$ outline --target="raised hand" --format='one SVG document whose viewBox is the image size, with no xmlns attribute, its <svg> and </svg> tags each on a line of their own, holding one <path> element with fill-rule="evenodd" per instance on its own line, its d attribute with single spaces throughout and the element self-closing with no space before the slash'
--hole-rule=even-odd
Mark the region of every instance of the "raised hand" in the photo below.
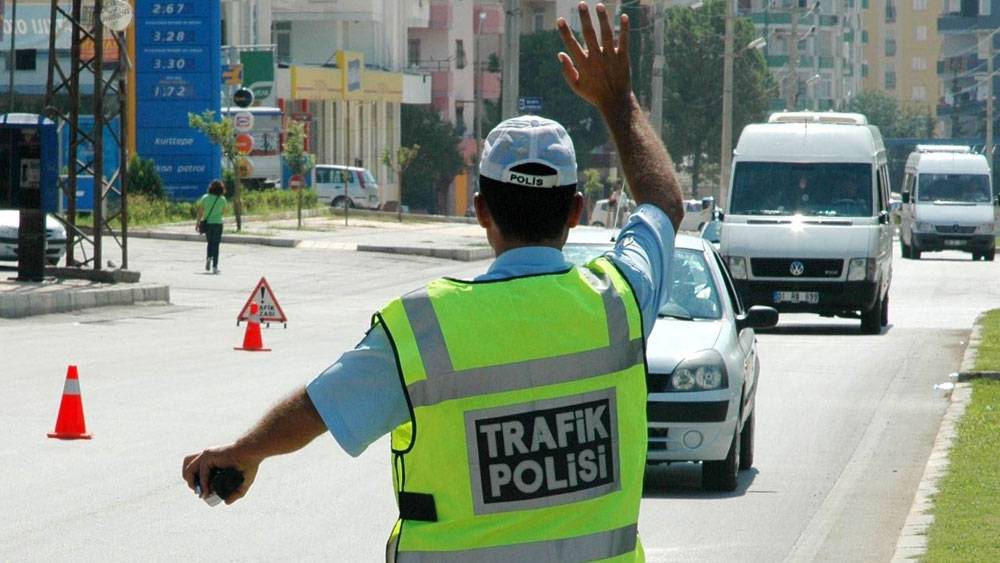
<svg viewBox="0 0 1000 563">
<path fill-rule="evenodd" d="M 629 103 L 632 95 L 628 49 L 629 18 L 625 15 L 621 15 L 619 37 L 615 39 L 606 7 L 602 3 L 596 6 L 597 17 L 601 32 L 601 38 L 599 42 L 586 2 L 580 2 L 578 7 L 586 49 L 577 41 L 564 18 L 558 18 L 557 26 L 567 51 L 558 53 L 564 76 L 572 91 L 605 113 Z"/>
</svg>

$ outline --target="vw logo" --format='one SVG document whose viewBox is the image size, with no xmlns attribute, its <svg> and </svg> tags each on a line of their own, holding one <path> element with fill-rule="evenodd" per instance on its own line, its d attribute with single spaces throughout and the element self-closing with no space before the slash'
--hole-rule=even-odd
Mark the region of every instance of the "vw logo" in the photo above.
<svg viewBox="0 0 1000 563">
<path fill-rule="evenodd" d="M 793 261 L 790 265 L 789 270 L 792 275 L 797 277 L 803 275 L 805 269 L 804 264 L 800 261 Z"/>
</svg>

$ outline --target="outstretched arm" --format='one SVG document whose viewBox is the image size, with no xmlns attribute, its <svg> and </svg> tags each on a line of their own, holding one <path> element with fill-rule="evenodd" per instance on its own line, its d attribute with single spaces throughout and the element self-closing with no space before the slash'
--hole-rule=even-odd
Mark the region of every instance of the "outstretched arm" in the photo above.
<svg viewBox="0 0 1000 563">
<path fill-rule="evenodd" d="M 325 431 L 325 426 L 303 387 L 297 390 L 272 408 L 249 432 L 232 444 L 221 447 L 207 449 L 200 453 L 187 456 L 184 460 L 182 474 L 189 487 L 194 490 L 196 476 L 202 486 L 202 497 L 207 497 L 211 492 L 208 485 L 210 471 L 214 468 L 234 467 L 244 474 L 244 484 L 227 499 L 225 503 L 230 504 L 243 497 L 253 482 L 261 462 L 266 458 L 293 452 L 302 448 Z"/>
<path fill-rule="evenodd" d="M 568 53 L 562 52 L 558 55 L 566 81 L 576 94 L 596 107 L 602 114 L 615 142 L 633 196 L 637 202 L 655 205 L 668 215 L 676 233 L 684 214 L 683 199 L 670 156 L 640 107 L 631 89 L 628 44 L 629 19 L 622 14 L 619 36 L 616 42 L 606 8 L 600 3 L 596 8 L 601 34 L 600 43 L 590 17 L 589 8 L 584 1 L 578 7 L 586 49 L 577 41 L 564 18 L 558 20 L 557 25 Z"/>
</svg>

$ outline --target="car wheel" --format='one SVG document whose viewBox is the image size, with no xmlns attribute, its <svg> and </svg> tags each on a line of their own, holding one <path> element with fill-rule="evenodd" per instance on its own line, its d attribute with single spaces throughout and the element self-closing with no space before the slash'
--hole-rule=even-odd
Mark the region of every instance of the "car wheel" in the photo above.
<svg viewBox="0 0 1000 563">
<path fill-rule="evenodd" d="M 882 315 L 886 298 L 880 295 L 876 301 L 870 309 L 862 311 L 861 318 L 861 331 L 865 334 L 880 334 L 882 325 Z"/>
<path fill-rule="evenodd" d="M 603 227 L 605 226 L 602 222 L 598 221 L 591 223 L 591 226 L 598 227 Z"/>
<path fill-rule="evenodd" d="M 985 254 L 984 259 L 987 261 L 991 261 L 989 262 L 995 261 L 996 251 L 995 247 L 993 248 L 992 248 Z"/>
<path fill-rule="evenodd" d="M 985 256 L 978 253 L 972 253 L 972 261 L 977 261 L 981 259 L 985 258 Z"/>
<path fill-rule="evenodd" d="M 736 489 L 739 465 L 738 460 L 740 456 L 740 436 L 739 425 L 737 424 L 726 458 L 720 461 L 703 461 L 702 485 L 705 490 L 730 492 Z"/>
<path fill-rule="evenodd" d="M 881 321 L 881 327 L 885 328 L 884 327 L 888 326 L 889 312 L 889 298 L 888 294 L 883 298 L 882 305 L 882 309 L 880 323 Z"/>
<path fill-rule="evenodd" d="M 331 206 L 338 209 L 343 209 L 345 206 L 345 202 L 348 207 L 353 208 L 355 207 L 352 201 L 342 196 L 338 196 L 332 201 Z"/>
<path fill-rule="evenodd" d="M 917 248 L 915 246 L 911 246 L 910 249 L 910 258 L 916 260 L 920 260 L 921 258 L 922 251 L 921 251 Z"/>
<path fill-rule="evenodd" d="M 754 460 L 754 443 L 755 421 L 755 408 L 751 412 L 740 433 L 740 439 L 739 470 L 747 470 L 752 468 Z"/>
<path fill-rule="evenodd" d="M 900 237 L 901 254 L 904 259 L 910 259 L 910 248 Z"/>
</svg>

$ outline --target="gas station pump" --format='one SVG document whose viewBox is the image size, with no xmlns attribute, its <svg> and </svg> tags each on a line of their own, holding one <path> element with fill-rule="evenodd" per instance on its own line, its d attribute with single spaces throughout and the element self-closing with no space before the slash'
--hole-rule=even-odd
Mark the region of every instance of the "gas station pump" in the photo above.
<svg viewBox="0 0 1000 563">
<path fill-rule="evenodd" d="M 18 240 L 18 281 L 42 281 L 44 274 L 46 237 L 45 226 L 46 214 L 55 210 L 57 200 L 58 144 L 55 123 L 41 116 L 33 114 L 0 114 L 0 208 L 20 209 Z"/>
</svg>

